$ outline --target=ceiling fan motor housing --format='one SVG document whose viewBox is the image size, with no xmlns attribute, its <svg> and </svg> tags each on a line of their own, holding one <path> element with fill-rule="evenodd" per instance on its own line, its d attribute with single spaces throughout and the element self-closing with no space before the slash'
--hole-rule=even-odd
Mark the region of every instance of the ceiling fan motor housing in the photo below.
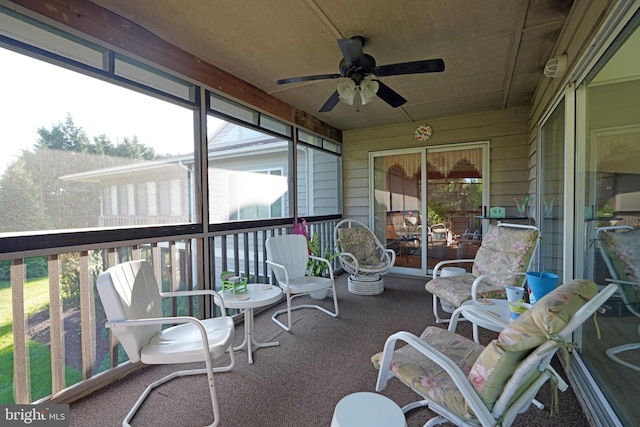
<svg viewBox="0 0 640 427">
<path fill-rule="evenodd" d="M 362 61 L 357 61 L 357 63 L 347 64 L 344 58 L 340 61 L 339 65 L 339 69 L 342 76 L 351 78 L 356 84 L 360 84 L 361 81 L 368 75 L 372 73 L 376 66 L 376 61 L 371 55 L 367 54 L 362 54 Z"/>
</svg>

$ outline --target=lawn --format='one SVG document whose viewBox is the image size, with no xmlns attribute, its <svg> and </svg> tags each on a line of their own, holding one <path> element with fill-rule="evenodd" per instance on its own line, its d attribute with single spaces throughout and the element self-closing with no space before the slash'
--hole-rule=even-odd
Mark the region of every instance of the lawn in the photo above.
<svg viewBox="0 0 640 427">
<path fill-rule="evenodd" d="M 13 344 L 12 321 L 12 299 L 10 281 L 0 281 L 0 404 L 7 404 L 14 403 L 13 394 Z M 51 356 L 48 347 L 29 339 L 28 343 L 29 347 L 31 389 L 32 401 L 51 394 Z M 25 311 L 29 316 L 49 307 L 48 277 L 29 279 L 25 284 L 24 292 L 25 298 Z M 81 372 L 67 367 L 66 372 L 66 384 L 74 384 L 82 379 Z M 39 381 L 34 381 L 35 377 Z"/>
</svg>

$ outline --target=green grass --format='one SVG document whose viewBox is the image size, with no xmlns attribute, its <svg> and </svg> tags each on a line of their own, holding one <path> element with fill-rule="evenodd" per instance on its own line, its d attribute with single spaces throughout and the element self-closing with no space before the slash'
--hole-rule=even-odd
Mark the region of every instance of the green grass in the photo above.
<svg viewBox="0 0 640 427">
<path fill-rule="evenodd" d="M 6 281 L 0 281 L 0 404 L 14 403 L 13 392 L 13 347 L 11 291 L 10 282 Z M 48 347 L 29 339 L 28 343 L 32 401 L 51 394 L 51 355 Z M 47 308 L 49 303 L 48 278 L 44 277 L 27 281 L 24 288 L 25 302 L 25 314 L 30 315 Z M 74 384 L 82 379 L 81 372 L 76 369 L 66 368 L 66 384 Z"/>
</svg>

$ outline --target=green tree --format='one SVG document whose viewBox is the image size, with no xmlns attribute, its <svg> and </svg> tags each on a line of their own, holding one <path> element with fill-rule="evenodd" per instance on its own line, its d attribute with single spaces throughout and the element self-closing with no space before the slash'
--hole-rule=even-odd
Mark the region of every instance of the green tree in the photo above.
<svg viewBox="0 0 640 427">
<path fill-rule="evenodd" d="M 0 231 L 6 232 L 20 230 L 38 230 L 51 228 L 51 223 L 45 211 L 45 206 L 39 191 L 38 185 L 34 180 L 31 173 L 26 169 L 24 160 L 18 160 L 9 166 L 0 180 L 0 207 L 2 207 L 2 219 L 0 222 Z"/>
<path fill-rule="evenodd" d="M 113 155 L 119 157 L 134 159 L 139 159 L 152 160 L 158 157 L 157 156 L 154 149 L 146 146 L 140 143 L 139 142 L 136 136 L 131 139 L 124 137 L 123 141 L 114 147 L 113 152 L 107 154 Z"/>
<path fill-rule="evenodd" d="M 39 137 L 31 150 L 24 150 L 19 159 L 5 171 L 1 179 L 2 186 L 0 190 L 0 210 L 4 213 L 0 218 L 0 231 L 22 231 L 95 227 L 99 225 L 100 208 L 99 183 L 78 179 L 78 173 L 157 158 L 154 149 L 141 144 L 136 137 L 123 139 L 120 144 L 114 144 L 103 134 L 93 138 L 92 143 L 83 129 L 75 124 L 71 116 L 67 115 L 65 121 L 56 123 L 49 129 L 42 127 L 37 130 Z"/>
<path fill-rule="evenodd" d="M 59 123 L 53 126 L 51 130 L 41 127 L 37 131 L 40 136 L 36 144 L 35 148 L 45 148 L 76 152 L 86 152 L 90 151 L 90 142 L 83 129 L 75 126 L 72 117 L 68 114 L 64 123 Z"/>
</svg>

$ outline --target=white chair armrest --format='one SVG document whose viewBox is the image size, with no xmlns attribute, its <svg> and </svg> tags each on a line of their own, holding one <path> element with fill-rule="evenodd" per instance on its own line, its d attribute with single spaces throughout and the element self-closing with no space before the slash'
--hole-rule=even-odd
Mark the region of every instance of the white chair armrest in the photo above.
<svg viewBox="0 0 640 427">
<path fill-rule="evenodd" d="M 489 425 L 495 423 L 495 421 L 485 405 L 469 381 L 467 375 L 450 359 L 438 350 L 421 339 L 417 336 L 407 331 L 401 331 L 393 334 L 387 339 L 385 343 L 382 357 L 380 361 L 380 369 L 375 389 L 379 392 L 384 389 L 391 374 L 389 369 L 395 348 L 398 341 L 404 342 L 440 366 L 448 374 L 483 425 Z"/>
<path fill-rule="evenodd" d="M 472 299 L 476 301 L 476 296 L 477 288 L 480 282 L 489 277 L 506 276 L 525 276 L 527 272 L 503 272 L 505 273 L 500 273 L 484 274 L 476 277 L 472 284 L 471 291 Z"/>
<path fill-rule="evenodd" d="M 214 297 L 214 303 L 220 307 L 222 313 L 226 313 L 226 307 L 224 306 L 224 302 L 221 296 L 217 291 L 213 290 L 206 290 L 202 289 L 202 290 L 173 291 L 165 292 L 160 292 L 160 296 L 169 298 L 185 296 L 187 297 L 199 295 L 210 295 Z"/>
<path fill-rule="evenodd" d="M 626 281 L 625 280 L 613 279 L 612 279 L 609 278 L 604 280 L 611 283 L 617 283 L 625 285 L 640 286 L 640 282 Z"/>
<path fill-rule="evenodd" d="M 394 265 L 395 265 L 396 254 L 394 250 L 390 249 L 384 249 L 384 257 L 387 258 L 387 263 L 393 266 Z"/>
<path fill-rule="evenodd" d="M 436 278 L 438 275 L 439 271 L 442 267 L 442 266 L 455 263 L 472 263 L 476 260 L 472 259 L 457 259 L 453 260 L 444 260 L 437 263 L 433 270 L 432 278 Z"/>
<path fill-rule="evenodd" d="M 284 265 L 268 260 L 266 260 L 266 263 L 272 267 L 273 269 L 274 267 L 283 271 L 285 275 L 285 282 L 287 285 L 289 281 L 288 274 L 286 267 Z"/>
<path fill-rule="evenodd" d="M 347 260 L 343 260 L 344 262 L 348 262 L 354 265 L 355 266 L 355 270 L 358 271 L 359 269 L 359 263 L 357 259 L 352 253 L 346 252 L 342 252 L 337 255 L 340 257 L 347 257 L 353 260 L 351 261 Z"/>
</svg>

